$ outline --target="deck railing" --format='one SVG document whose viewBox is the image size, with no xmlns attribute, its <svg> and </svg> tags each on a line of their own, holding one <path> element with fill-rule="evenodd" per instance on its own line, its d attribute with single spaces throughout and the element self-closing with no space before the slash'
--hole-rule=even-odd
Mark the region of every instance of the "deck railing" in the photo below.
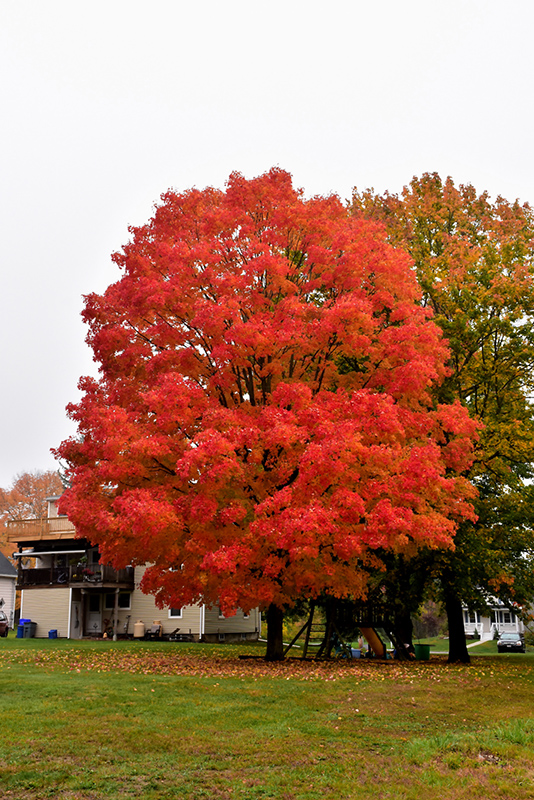
<svg viewBox="0 0 534 800">
<path fill-rule="evenodd" d="M 32 541 L 50 539 L 74 538 L 75 529 L 72 523 L 67 517 L 53 517 L 51 518 L 39 519 L 9 520 L 7 523 L 7 541 L 14 544 L 21 543 L 25 541 Z"/>
<path fill-rule="evenodd" d="M 75 566 L 53 567 L 25 568 L 20 569 L 18 575 L 18 587 L 53 585 L 55 586 L 77 584 L 97 585 L 112 584 L 119 584 L 133 586 L 134 582 L 134 567 L 128 567 L 117 570 L 107 565 L 96 565 L 88 567 Z"/>
</svg>

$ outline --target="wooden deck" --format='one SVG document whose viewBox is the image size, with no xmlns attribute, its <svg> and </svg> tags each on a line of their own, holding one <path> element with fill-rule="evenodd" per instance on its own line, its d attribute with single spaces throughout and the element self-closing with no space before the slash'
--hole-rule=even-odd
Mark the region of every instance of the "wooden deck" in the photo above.
<svg viewBox="0 0 534 800">
<path fill-rule="evenodd" d="M 17 588 L 23 588 L 49 586 L 73 586 L 83 588 L 119 588 L 131 591 L 134 587 L 134 567 L 128 567 L 118 570 L 106 565 L 95 565 L 90 568 L 77 566 L 25 568 L 19 570 Z"/>
<path fill-rule="evenodd" d="M 58 540 L 73 539 L 75 536 L 75 529 L 73 525 L 67 517 L 51 517 L 53 518 L 39 519 L 11 520 L 7 522 L 7 543 L 23 545 L 24 543 L 45 540 Z"/>
</svg>

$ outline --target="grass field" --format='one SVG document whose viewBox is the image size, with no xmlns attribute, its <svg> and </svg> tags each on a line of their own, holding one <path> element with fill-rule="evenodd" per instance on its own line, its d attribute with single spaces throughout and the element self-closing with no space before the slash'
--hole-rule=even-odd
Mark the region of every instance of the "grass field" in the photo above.
<svg viewBox="0 0 534 800">
<path fill-rule="evenodd" d="M 239 654 L 261 654 L 259 645 L 222 646 L 125 642 L 71 642 L 59 640 L 16 640 L 0 640 L 0 799 L 55 798 L 81 800 L 190 798 L 194 800 L 276 798 L 280 800 L 327 800 L 334 798 L 457 799 L 534 798 L 534 655 L 475 656 L 471 667 L 447 666 L 443 657 L 415 663 L 344 660 L 319 664 L 294 660 L 271 666 L 258 659 L 239 659 Z"/>
</svg>

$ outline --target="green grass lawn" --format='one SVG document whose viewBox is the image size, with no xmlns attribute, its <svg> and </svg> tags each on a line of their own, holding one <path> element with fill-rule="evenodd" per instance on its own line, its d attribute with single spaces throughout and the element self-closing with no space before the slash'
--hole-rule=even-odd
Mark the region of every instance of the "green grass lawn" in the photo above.
<svg viewBox="0 0 534 800">
<path fill-rule="evenodd" d="M 447 666 L 443 657 L 412 663 L 341 660 L 325 664 L 293 660 L 272 666 L 258 659 L 238 659 L 239 654 L 261 654 L 264 646 L 245 644 L 241 646 L 131 642 L 71 642 L 63 640 L 16 640 L 0 640 L 0 799 L 57 798 L 68 800 L 107 800 L 111 798 L 155 798 L 321 800 L 356 798 L 507 800 L 534 797 L 534 655 L 474 656 L 471 667 Z"/>
<path fill-rule="evenodd" d="M 468 649 L 471 656 L 488 655 L 498 655 L 497 643 L 497 639 L 485 642 L 481 643 L 474 640 L 468 640 Z M 439 653 L 448 653 L 448 638 L 438 637 L 422 639 L 419 642 L 430 644 L 430 652 Z M 530 645 L 526 645 L 527 653 L 531 652 L 534 656 L 534 647 Z"/>
</svg>

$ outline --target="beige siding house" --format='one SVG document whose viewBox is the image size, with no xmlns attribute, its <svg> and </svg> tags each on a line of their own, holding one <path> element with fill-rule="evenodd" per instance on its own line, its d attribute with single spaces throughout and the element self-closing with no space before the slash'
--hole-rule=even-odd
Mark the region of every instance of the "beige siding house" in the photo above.
<svg viewBox="0 0 534 800">
<path fill-rule="evenodd" d="M 51 591 L 49 588 L 40 588 L 36 587 L 29 591 L 21 591 L 21 619 L 26 618 L 37 622 L 36 637 L 47 637 L 50 630 L 57 630 L 58 637 L 69 637 L 69 608 L 70 592 L 69 588 L 58 587 Z"/>
<path fill-rule="evenodd" d="M 239 610 L 232 617 L 224 617 L 218 608 L 199 605 L 160 609 L 156 606 L 153 596 L 142 593 L 140 583 L 146 567 L 128 567 L 119 571 L 100 563 L 98 550 L 83 539 L 76 539 L 74 528 L 67 518 L 57 515 L 57 498 L 49 498 L 48 518 L 8 522 L 8 541 L 18 547 L 16 583 L 21 593 L 21 617 L 36 622 L 36 636 L 43 638 L 52 635 L 68 638 L 98 637 L 112 635 L 142 635 L 156 624 L 162 636 L 184 637 L 191 640 L 224 641 L 256 640 L 261 632 L 261 615 L 257 608 L 246 614 Z"/>
</svg>

